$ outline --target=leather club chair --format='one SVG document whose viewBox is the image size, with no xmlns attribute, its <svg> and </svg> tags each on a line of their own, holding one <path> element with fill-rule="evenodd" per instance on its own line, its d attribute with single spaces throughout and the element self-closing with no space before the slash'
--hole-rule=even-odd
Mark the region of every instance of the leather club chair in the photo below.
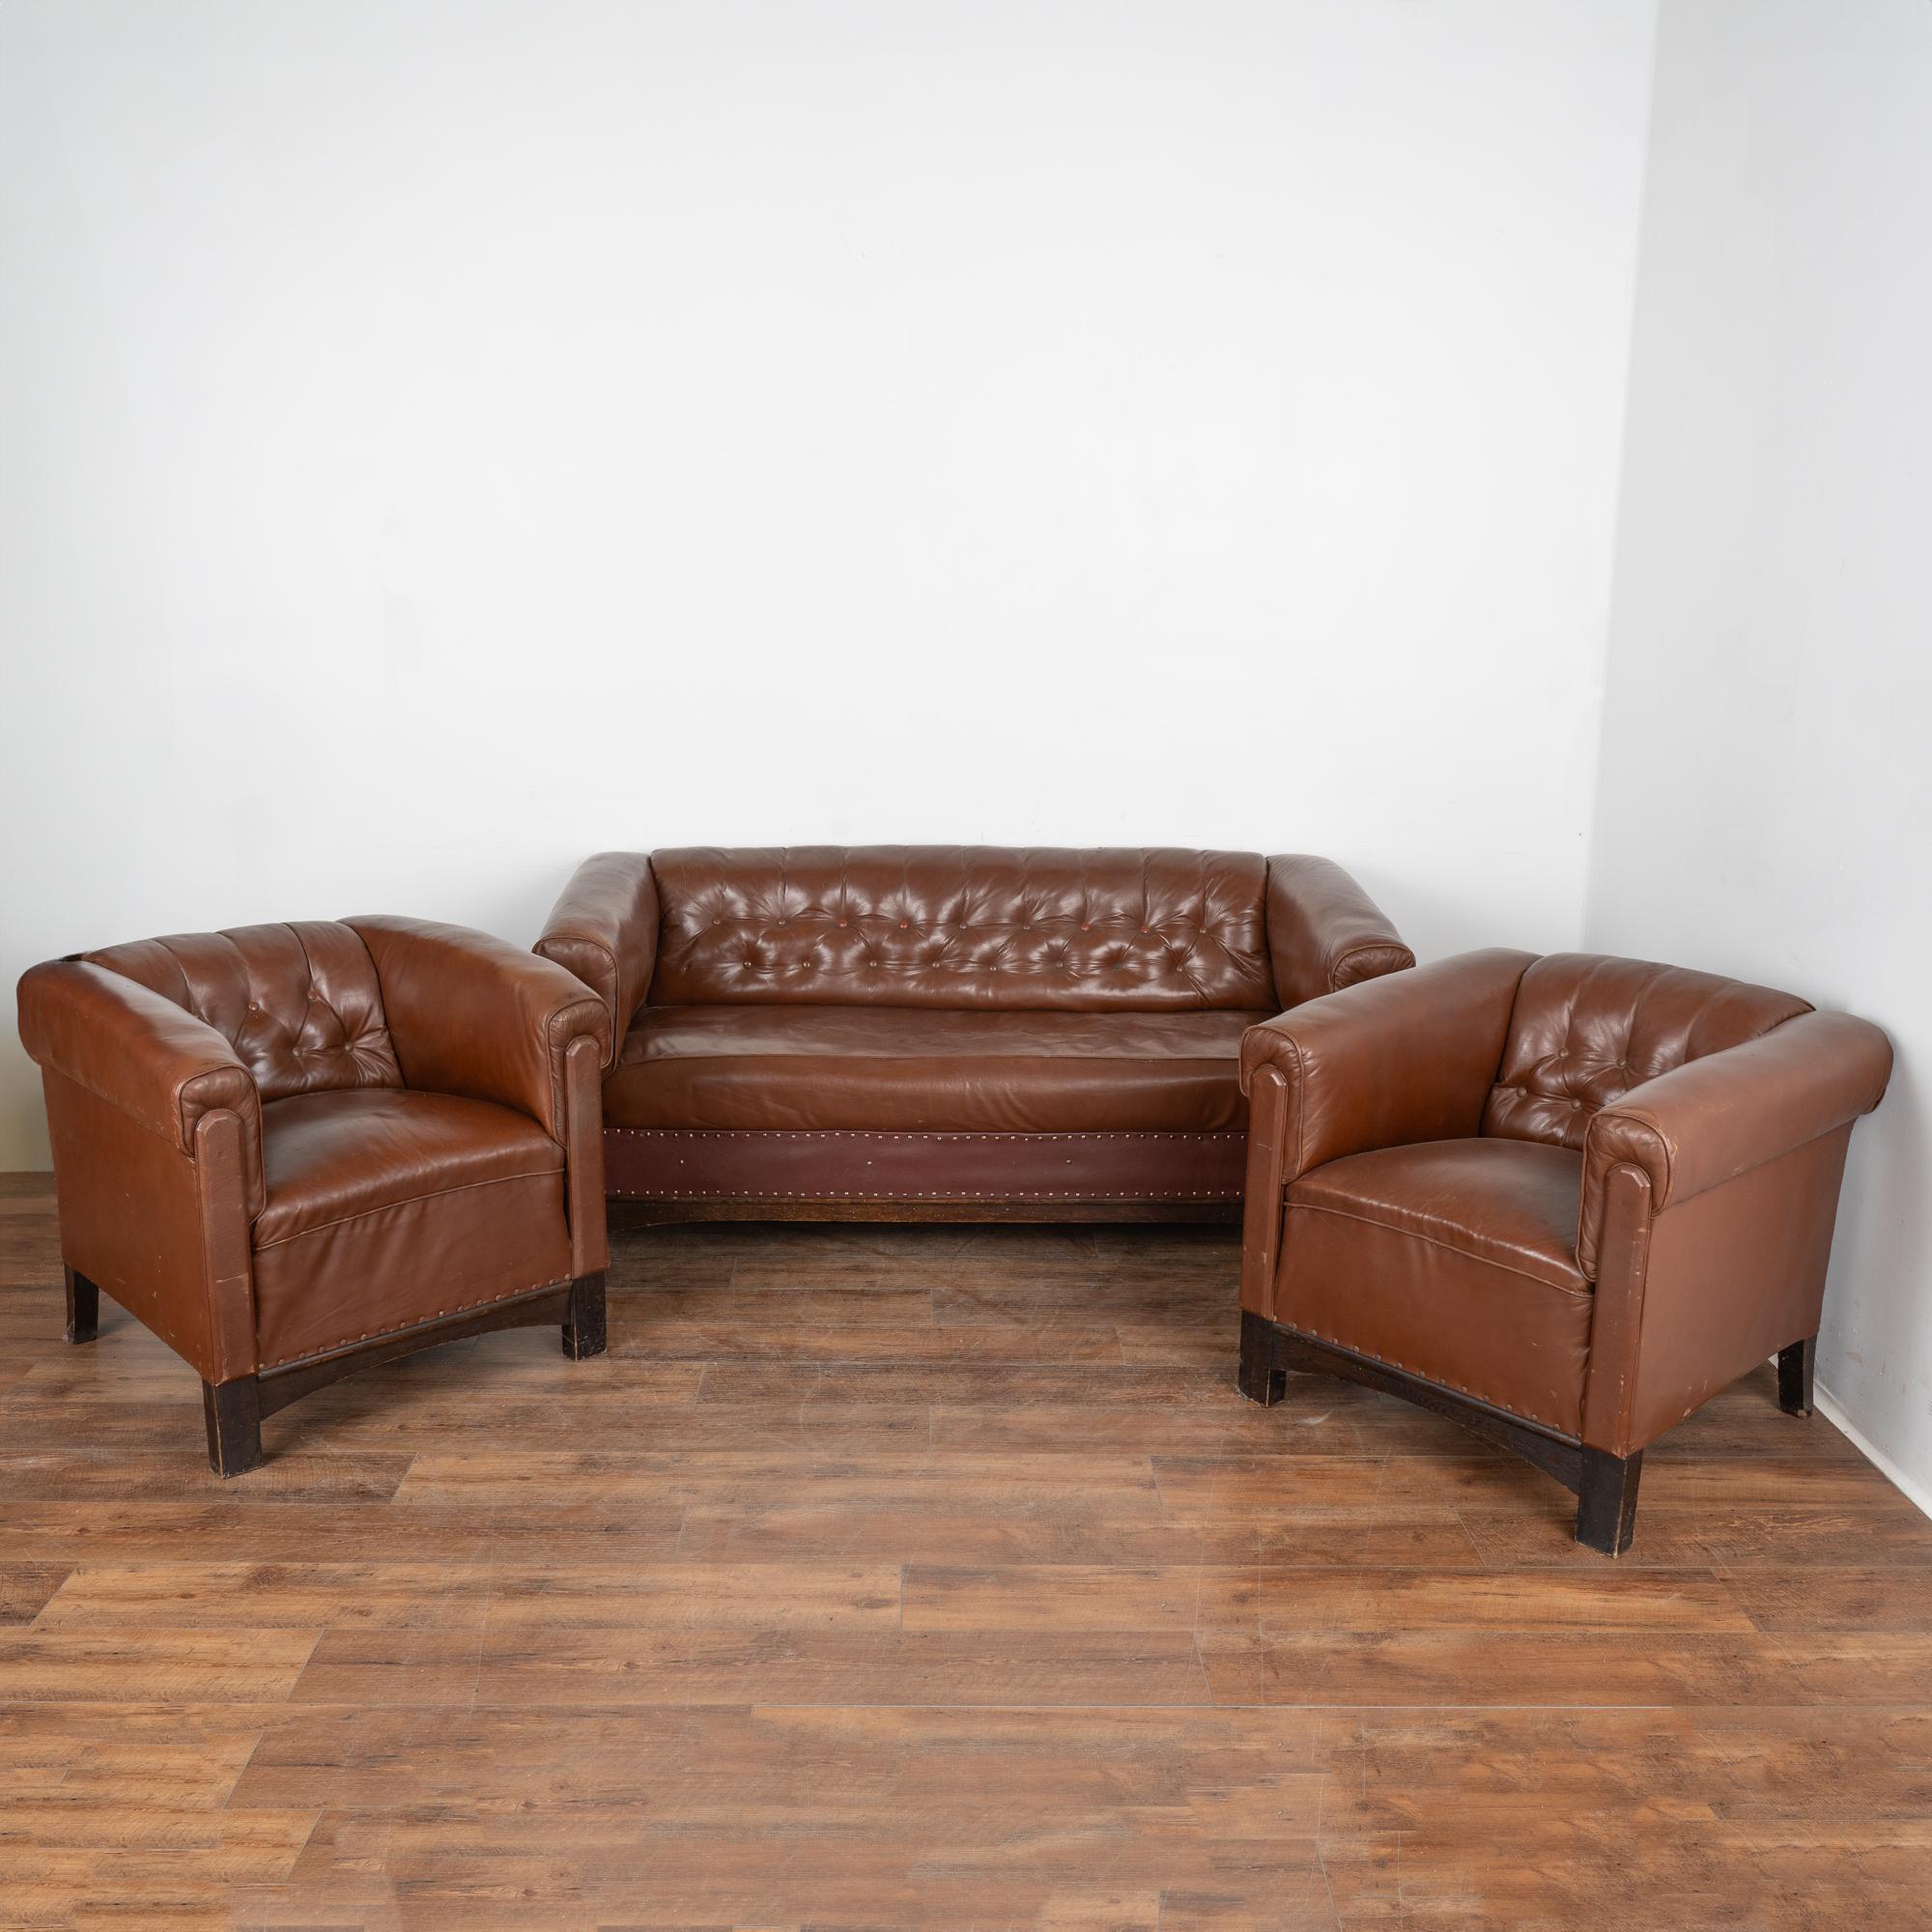
<svg viewBox="0 0 1932 1932">
<path fill-rule="evenodd" d="M 401 918 L 268 925 L 120 945 L 32 968 L 19 982 L 20 1037 L 43 1071 L 54 1152 L 70 1342 L 92 1340 L 103 1288 L 202 1376 L 210 1463 L 225 1477 L 260 1462 L 260 1419 L 340 1376 L 460 1335 L 557 1321 L 571 1357 L 603 1351 L 606 1246 L 599 1086 L 610 1037 L 608 1010 L 564 970 L 481 933 Z"/>
<path fill-rule="evenodd" d="M 1776 1352 L 1782 1407 L 1809 1414 L 1813 1352 L 1851 1125 L 1879 1103 L 1892 1065 L 1889 1040 L 1871 1024 L 1757 985 L 1635 960 L 1493 950 L 1473 952 L 1339 991 L 1249 1030 L 1241 1053 L 1251 1123 L 1241 1278 L 1241 1392 L 1265 1405 L 1281 1400 L 1289 1368 L 1337 1375 L 1439 1410 L 1526 1458 L 1578 1494 L 1577 1542 L 1613 1556 L 1630 1547 L 1644 1447 L 1732 1381 Z"/>
</svg>

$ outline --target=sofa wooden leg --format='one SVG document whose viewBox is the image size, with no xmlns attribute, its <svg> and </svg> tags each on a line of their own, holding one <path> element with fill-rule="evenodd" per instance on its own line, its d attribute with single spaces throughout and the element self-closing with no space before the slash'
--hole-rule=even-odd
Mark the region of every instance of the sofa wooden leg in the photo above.
<svg viewBox="0 0 1932 1932">
<path fill-rule="evenodd" d="M 1242 1395 L 1265 1406 L 1279 1403 L 1285 1395 L 1286 1371 L 1274 1366 L 1274 1327 L 1267 1320 L 1244 1309 L 1241 1314 L 1240 1349 L 1237 1386 Z"/>
<path fill-rule="evenodd" d="M 607 1343 L 606 1313 L 606 1276 L 602 1270 L 576 1278 L 573 1282 L 569 1317 L 561 1330 L 563 1351 L 573 1359 L 584 1359 L 605 1353 Z"/>
<path fill-rule="evenodd" d="M 1777 1358 L 1779 1406 L 1788 1414 L 1804 1417 L 1813 1413 L 1813 1405 L 1816 1337 L 1812 1335 L 1779 1351 Z"/>
<path fill-rule="evenodd" d="M 227 1478 L 254 1468 L 262 1462 L 260 1383 L 254 1376 L 249 1376 L 219 1384 L 203 1383 L 205 1419 L 210 1465 L 217 1475 Z"/>
<path fill-rule="evenodd" d="M 66 1306 L 65 1340 L 72 1345 L 97 1340 L 99 1325 L 99 1288 L 93 1281 L 71 1267 L 64 1267 Z"/>
<path fill-rule="evenodd" d="M 1580 1449 L 1580 1476 L 1576 1539 L 1579 1544 L 1612 1557 L 1622 1554 L 1632 1546 L 1642 1457 L 1641 1451 L 1623 1459 L 1586 1445 Z"/>
</svg>

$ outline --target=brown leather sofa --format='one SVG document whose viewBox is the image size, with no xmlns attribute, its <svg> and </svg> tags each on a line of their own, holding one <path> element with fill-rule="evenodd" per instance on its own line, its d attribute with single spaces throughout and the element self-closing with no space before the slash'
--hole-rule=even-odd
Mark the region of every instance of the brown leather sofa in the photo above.
<svg viewBox="0 0 1932 1932">
<path fill-rule="evenodd" d="M 1396 932 L 1352 879 L 1325 859 L 1187 850 L 877 846 L 604 853 L 584 863 L 556 903 L 536 949 L 593 987 L 609 1012 L 614 1054 L 604 1082 L 606 1169 L 611 1195 L 642 1204 L 641 1218 L 1189 1219 L 1231 1215 L 1240 1195 L 1247 1109 L 1238 1083 L 1238 1046 L 1245 1029 L 1305 1000 L 1414 963 Z"/>
<path fill-rule="evenodd" d="M 1245 1036 L 1241 1073 L 1253 1110 L 1241 1279 L 1241 1390 L 1264 1404 L 1281 1399 L 1289 1368 L 1334 1373 L 1441 1410 L 1523 1456 L 1578 1493 L 1577 1541 L 1613 1555 L 1630 1546 L 1644 1447 L 1731 1381 L 1776 1353 L 1782 1406 L 1808 1414 L 1813 1355 L 1840 1183 L 1853 1122 L 1879 1103 L 1892 1065 L 1889 1041 L 1873 1025 L 1760 986 L 1638 960 L 1485 950 L 1351 989 L 1270 1020 Z"/>
<path fill-rule="evenodd" d="M 103 1289 L 193 1366 L 203 1379 L 210 1463 L 227 1476 L 260 1461 L 260 1419 L 341 1374 L 463 1334 L 557 1321 L 571 1356 L 603 1351 L 606 1241 L 597 1087 L 610 1037 L 607 1009 L 566 972 L 479 932 L 401 919 L 368 918 L 334 923 L 273 924 L 121 945 L 32 968 L 18 985 L 20 1037 L 43 1070 L 55 1162 L 70 1341 L 92 1340 Z"/>
</svg>

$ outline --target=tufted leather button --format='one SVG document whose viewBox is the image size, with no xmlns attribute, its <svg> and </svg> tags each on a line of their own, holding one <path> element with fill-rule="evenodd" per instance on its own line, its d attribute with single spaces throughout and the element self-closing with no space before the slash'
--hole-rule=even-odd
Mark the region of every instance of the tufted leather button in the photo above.
<svg viewBox="0 0 1932 1932">
<path fill-rule="evenodd" d="M 1546 956 L 1527 967 L 1519 985 L 1502 1065 L 1484 1114 L 1484 1134 L 1581 1148 L 1596 1113 L 1619 1100 L 1631 1088 L 1701 1055 L 1736 1045 L 1805 1009 L 1793 996 L 1684 969 L 1641 961 L 1577 954 Z"/>
<path fill-rule="evenodd" d="M 994 1007 L 1038 1003 L 1071 1009 L 1147 999 L 1162 1006 L 1262 1009 L 1274 1002 L 1275 988 L 1265 939 L 1266 863 L 1253 854 L 1171 851 L 1092 852 L 862 846 L 721 852 L 709 848 L 660 852 L 650 862 L 660 895 L 662 936 L 654 984 L 670 1005 L 703 1005 L 724 989 L 735 1000 L 771 980 L 834 1005 L 878 1001 L 917 1006 L 957 994 L 970 1002 L 982 980 Z M 830 924 L 855 948 L 781 969 L 771 954 L 790 950 L 793 934 L 776 930 L 781 908 L 795 898 L 790 926 Z M 740 952 L 764 938 L 756 972 L 738 970 Z M 1004 940 L 1010 949 L 997 977 L 991 969 L 992 948 Z M 1163 939 L 1161 950 L 1124 945 L 1133 936 Z"/>
</svg>

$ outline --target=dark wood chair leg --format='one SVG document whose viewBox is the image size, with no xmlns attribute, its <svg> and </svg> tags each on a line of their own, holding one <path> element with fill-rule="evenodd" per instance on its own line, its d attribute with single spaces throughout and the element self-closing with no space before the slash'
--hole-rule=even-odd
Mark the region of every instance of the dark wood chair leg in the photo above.
<svg viewBox="0 0 1932 1932">
<path fill-rule="evenodd" d="M 1242 1395 L 1265 1406 L 1279 1403 L 1286 1394 L 1286 1370 L 1274 1367 L 1274 1328 L 1267 1320 L 1244 1309 L 1241 1314 L 1240 1349 L 1237 1386 Z"/>
<path fill-rule="evenodd" d="M 1632 1546 L 1642 1457 L 1641 1451 L 1623 1459 L 1586 1445 L 1581 1448 L 1576 1540 L 1579 1544 L 1612 1557 L 1622 1554 Z"/>
<path fill-rule="evenodd" d="M 563 1351 L 573 1359 L 584 1359 L 604 1353 L 607 1344 L 606 1312 L 606 1276 L 602 1270 L 574 1279 L 572 1286 L 569 1318 L 561 1328 Z"/>
<path fill-rule="evenodd" d="M 1779 1350 L 1777 1358 L 1779 1406 L 1788 1414 L 1804 1417 L 1813 1413 L 1813 1405 L 1816 1336 L 1811 1336 Z"/>
<path fill-rule="evenodd" d="M 250 1376 L 219 1384 L 203 1383 L 206 1431 L 210 1464 L 215 1473 L 225 1478 L 252 1469 L 262 1462 L 260 1382 Z"/>
<path fill-rule="evenodd" d="M 66 1305 L 65 1340 L 72 1345 L 97 1340 L 99 1325 L 99 1288 L 93 1281 L 70 1267 L 64 1267 Z"/>
</svg>

